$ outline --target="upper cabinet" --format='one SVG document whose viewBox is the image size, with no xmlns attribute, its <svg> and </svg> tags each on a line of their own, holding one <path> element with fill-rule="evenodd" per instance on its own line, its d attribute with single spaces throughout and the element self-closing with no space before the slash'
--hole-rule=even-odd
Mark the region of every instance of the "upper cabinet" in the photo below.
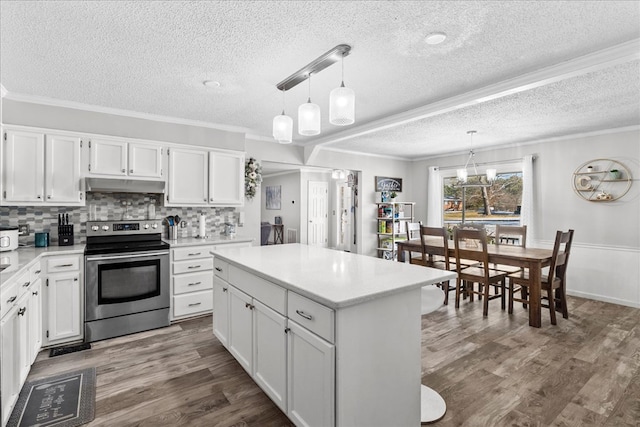
<svg viewBox="0 0 640 427">
<path fill-rule="evenodd" d="M 135 177 L 160 180 L 164 179 L 163 160 L 164 147 L 160 145 L 129 142 L 115 139 L 91 138 L 89 142 L 89 158 L 86 173 L 91 176 L 116 177 Z"/>
<path fill-rule="evenodd" d="M 244 202 L 244 153 L 218 152 L 209 152 L 209 202 L 214 205 L 233 206 L 242 206 Z"/>
<path fill-rule="evenodd" d="M 169 152 L 169 168 L 168 191 L 165 201 L 166 206 L 242 206 L 244 202 L 244 153 L 234 152 L 171 148 Z"/>
<path fill-rule="evenodd" d="M 85 198 L 81 186 L 81 146 L 82 142 L 79 137 L 9 129 L 4 131 L 3 144 L 4 169 L 3 184 L 3 202 L 19 205 L 85 205 Z"/>
<path fill-rule="evenodd" d="M 173 148 L 169 148 L 169 169 L 168 192 L 166 195 L 165 205 L 170 206 L 197 205 L 208 205 L 208 152 L 203 150 L 196 150 Z"/>
</svg>

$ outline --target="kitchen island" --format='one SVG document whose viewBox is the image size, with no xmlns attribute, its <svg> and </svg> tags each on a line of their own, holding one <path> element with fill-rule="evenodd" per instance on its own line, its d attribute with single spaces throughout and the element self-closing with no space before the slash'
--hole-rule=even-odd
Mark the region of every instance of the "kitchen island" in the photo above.
<svg viewBox="0 0 640 427">
<path fill-rule="evenodd" d="M 420 421 L 421 335 L 421 287 L 455 277 L 454 273 L 414 265 L 395 263 L 376 258 L 299 244 L 289 244 L 246 248 L 215 250 L 214 317 L 214 333 L 269 397 L 298 425 L 323 426 L 418 426 Z"/>
</svg>

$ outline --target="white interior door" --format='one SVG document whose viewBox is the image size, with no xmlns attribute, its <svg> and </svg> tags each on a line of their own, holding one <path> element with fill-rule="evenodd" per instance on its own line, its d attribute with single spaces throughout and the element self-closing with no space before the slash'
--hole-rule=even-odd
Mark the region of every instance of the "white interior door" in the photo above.
<svg viewBox="0 0 640 427">
<path fill-rule="evenodd" d="M 314 246 L 327 247 L 328 239 L 328 182 L 308 181 L 308 211 L 307 244 Z"/>
</svg>

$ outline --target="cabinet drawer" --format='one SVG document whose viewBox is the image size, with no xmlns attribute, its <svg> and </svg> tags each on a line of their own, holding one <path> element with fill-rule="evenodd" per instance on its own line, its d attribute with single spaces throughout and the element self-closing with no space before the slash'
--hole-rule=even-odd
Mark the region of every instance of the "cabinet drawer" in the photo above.
<svg viewBox="0 0 640 427">
<path fill-rule="evenodd" d="M 334 336 L 335 330 L 334 326 L 335 318 L 335 314 L 333 310 L 304 297 L 290 291 L 288 293 L 288 304 L 287 317 L 292 320 L 301 325 L 330 342 L 334 344 Z"/>
<path fill-rule="evenodd" d="M 213 250 L 213 246 L 198 246 L 194 247 L 190 247 L 180 248 L 173 249 L 173 261 L 179 261 L 195 259 L 208 258 L 213 256 L 209 252 Z"/>
<path fill-rule="evenodd" d="M 201 291 L 213 288 L 213 275 L 210 270 L 205 272 L 186 274 L 182 274 L 174 276 L 174 284 L 173 291 L 175 295 L 198 291 Z"/>
<path fill-rule="evenodd" d="M 179 317 L 196 314 L 202 312 L 211 311 L 213 307 L 213 294 L 212 290 L 173 296 L 173 311 L 174 317 Z"/>
<path fill-rule="evenodd" d="M 76 271 L 80 269 L 80 265 L 79 256 L 72 256 L 68 257 L 52 257 L 47 260 L 47 273 L 53 273 L 71 271 Z"/>
<path fill-rule="evenodd" d="M 208 259 L 196 259 L 188 261 L 173 262 L 173 274 L 189 273 L 208 270 L 213 270 L 213 260 L 211 254 Z"/>
<path fill-rule="evenodd" d="M 233 266 L 229 266 L 228 273 L 229 278 L 228 282 L 249 295 L 283 315 L 286 315 L 286 290 L 280 286 Z"/>
<path fill-rule="evenodd" d="M 38 262 L 29 268 L 30 283 L 34 283 L 38 278 L 40 278 L 42 274 L 42 267 L 40 262 L 38 260 Z"/>
<path fill-rule="evenodd" d="M 214 258 L 214 271 L 216 276 L 226 281 L 228 281 L 228 271 L 229 265 L 228 263 L 217 258 Z"/>
</svg>

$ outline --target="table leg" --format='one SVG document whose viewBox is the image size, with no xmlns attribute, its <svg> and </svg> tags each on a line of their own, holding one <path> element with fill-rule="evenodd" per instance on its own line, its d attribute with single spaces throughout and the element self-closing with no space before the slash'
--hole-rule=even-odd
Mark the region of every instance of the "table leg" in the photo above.
<svg viewBox="0 0 640 427">
<path fill-rule="evenodd" d="M 530 282 L 529 291 L 529 326 L 540 328 L 541 326 L 541 274 L 542 264 L 539 262 L 531 261 L 529 267 L 529 278 Z"/>
</svg>

